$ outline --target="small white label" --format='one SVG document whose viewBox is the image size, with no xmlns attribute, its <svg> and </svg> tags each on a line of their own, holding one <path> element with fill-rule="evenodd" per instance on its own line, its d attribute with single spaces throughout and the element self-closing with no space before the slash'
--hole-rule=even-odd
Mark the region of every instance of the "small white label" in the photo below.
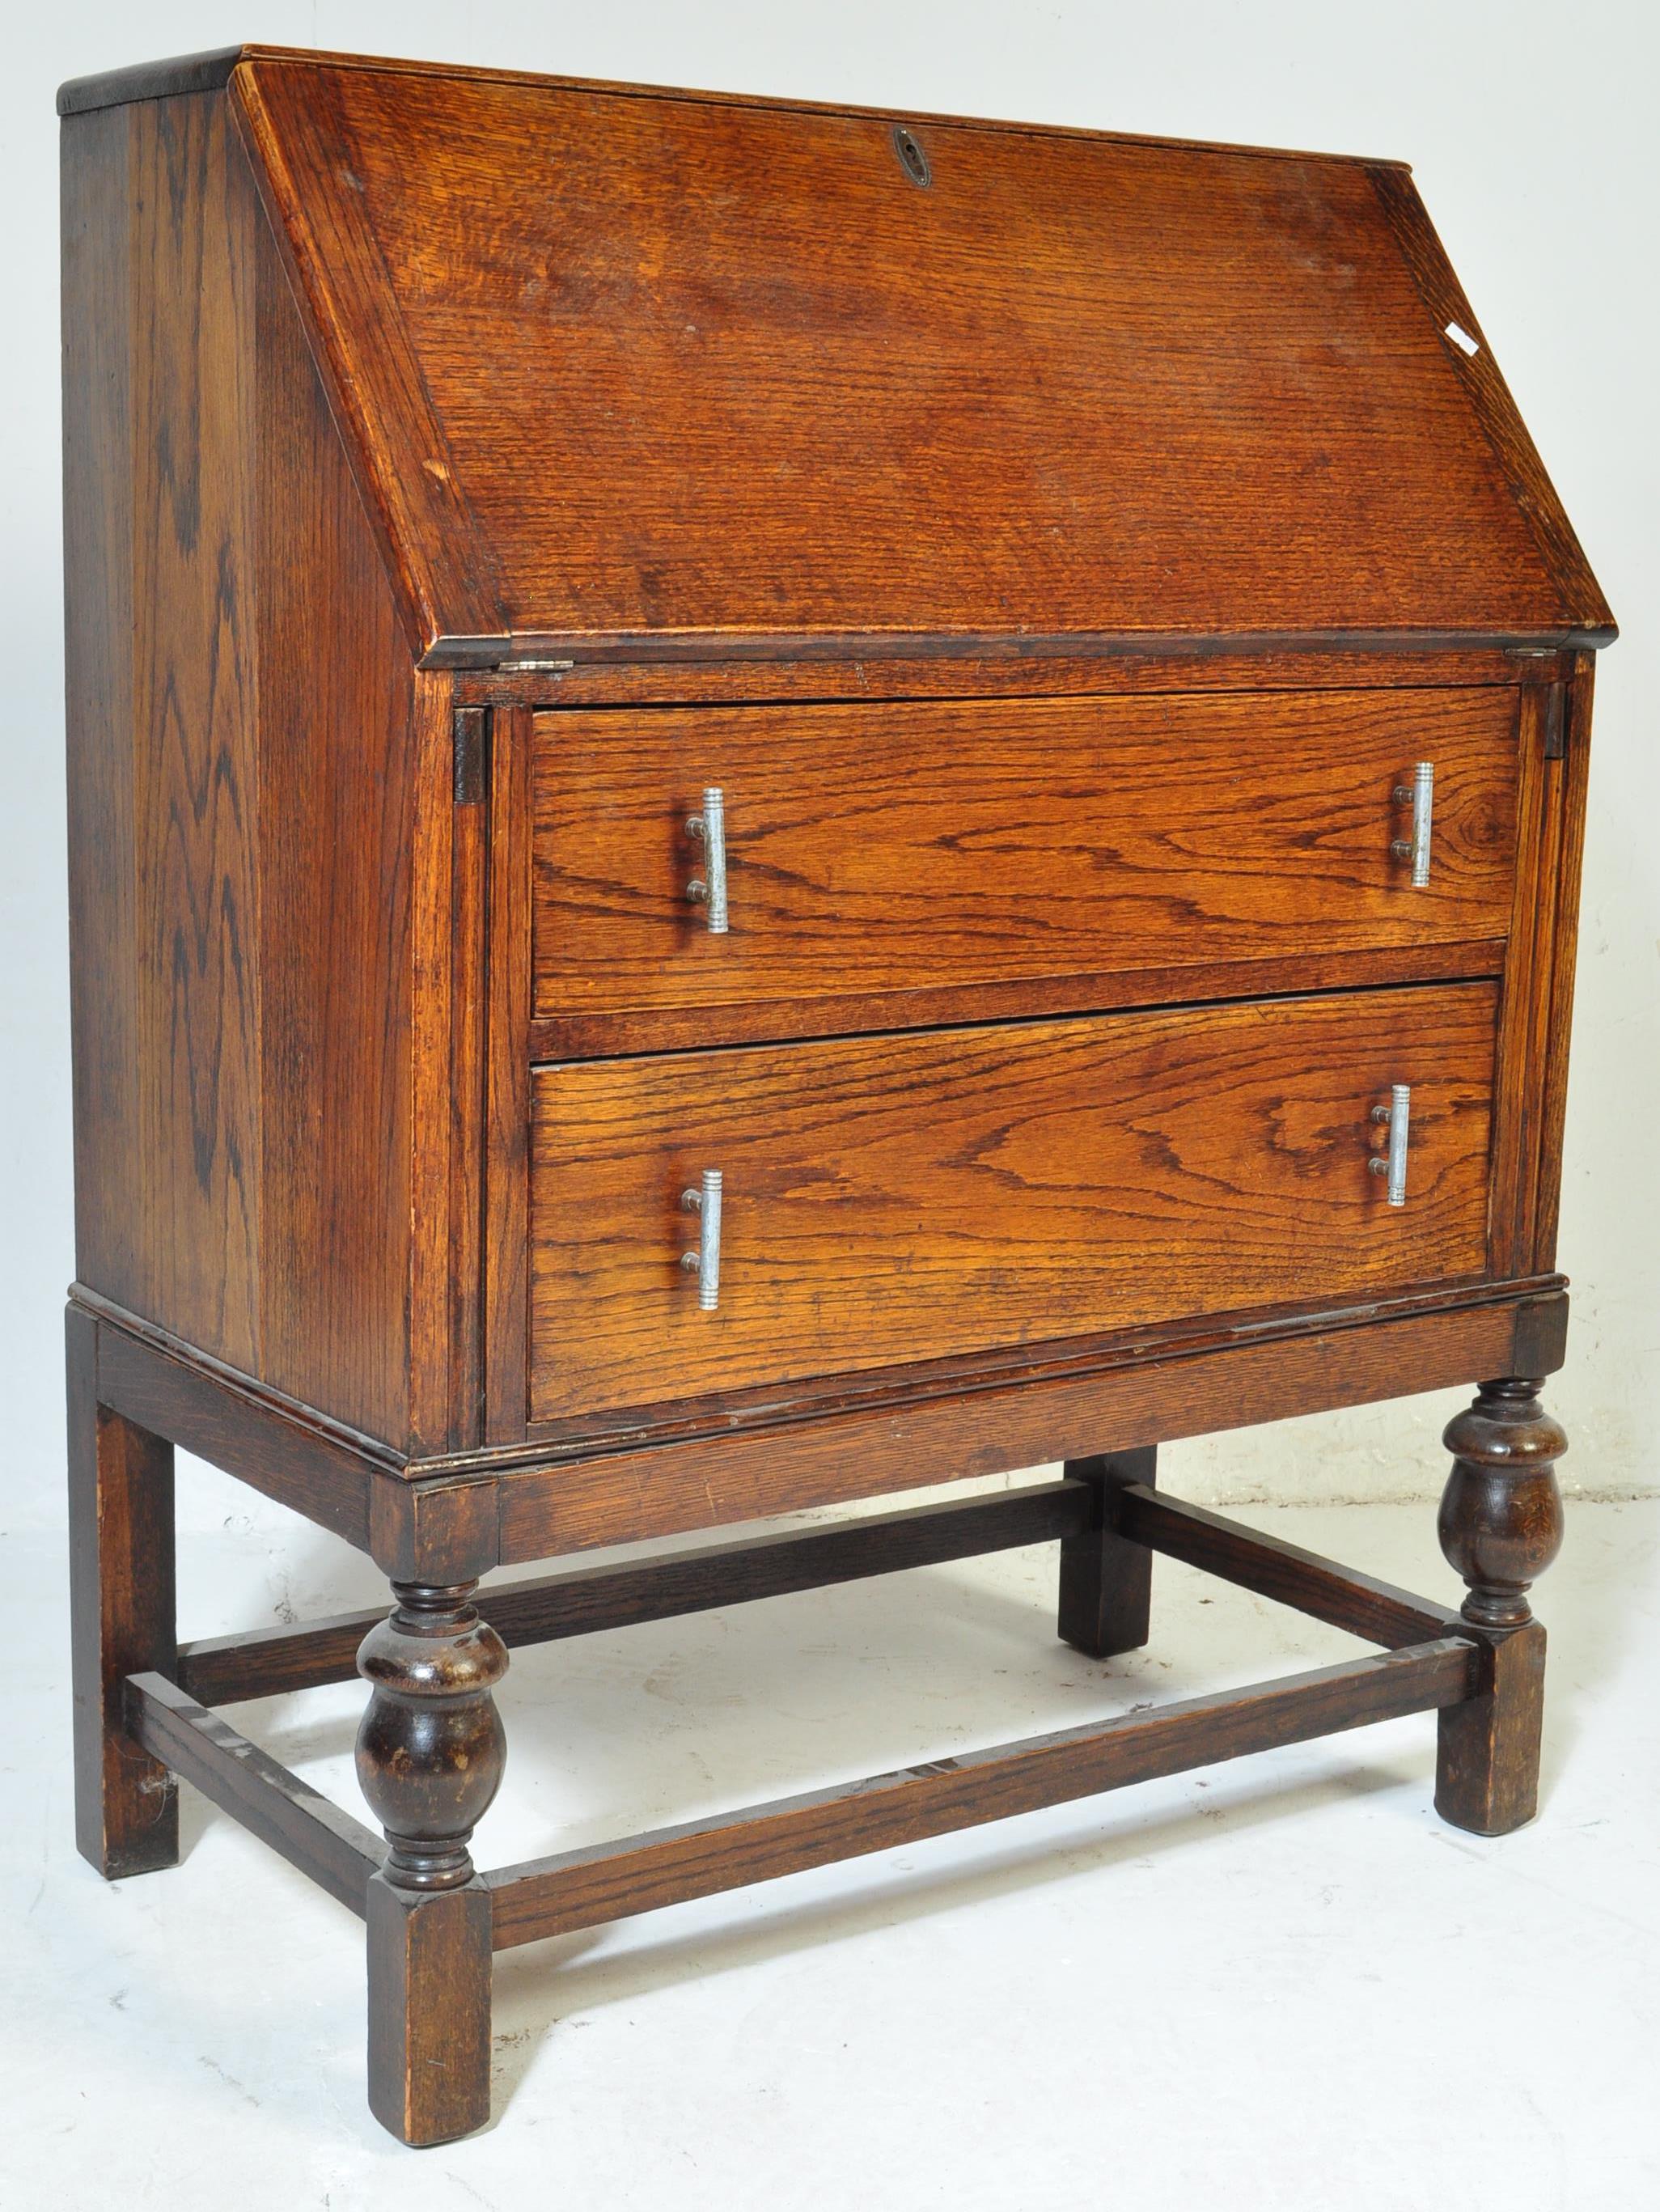
<svg viewBox="0 0 1660 2212">
<path fill-rule="evenodd" d="M 1445 327 L 1444 335 L 1468 356 L 1473 357 L 1480 352 L 1480 344 L 1456 321 L 1450 321 Z"/>
</svg>

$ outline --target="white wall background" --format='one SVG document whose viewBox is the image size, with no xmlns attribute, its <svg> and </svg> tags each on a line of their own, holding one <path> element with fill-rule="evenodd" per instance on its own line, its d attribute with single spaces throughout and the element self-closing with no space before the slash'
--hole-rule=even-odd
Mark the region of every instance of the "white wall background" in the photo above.
<svg viewBox="0 0 1660 2212">
<path fill-rule="evenodd" d="M 0 1359 L 3 1364 L 0 1528 L 52 1525 L 61 1517 L 60 1303 L 72 1271 L 61 693 L 55 87 L 63 77 L 245 40 L 1407 158 L 1624 632 L 1601 665 L 1560 1255 L 1577 1286 L 1570 1364 L 1553 1395 L 1575 1444 L 1564 1476 L 1588 1493 L 1620 1497 L 1660 1485 L 1660 764 L 1651 702 L 1657 692 L 1660 233 L 1654 100 L 1660 85 L 1660 13 L 1649 0 L 1582 0 L 1572 10 L 1527 0 L 1400 0 L 1365 9 L 1328 0 L 1037 5 L 1016 0 L 714 0 L 532 5 L 532 0 L 380 0 L 34 6 L 8 10 L 3 187 L 7 328 L 0 349 L 0 630 L 5 693 L 0 805 Z M 1210 1499 L 1433 1496 L 1443 1477 L 1438 1431 L 1459 1395 L 1310 1419 L 1172 1450 L 1171 1479 Z M 201 1480 L 180 1498 L 185 1523 L 282 1523 L 252 1493 Z"/>
</svg>

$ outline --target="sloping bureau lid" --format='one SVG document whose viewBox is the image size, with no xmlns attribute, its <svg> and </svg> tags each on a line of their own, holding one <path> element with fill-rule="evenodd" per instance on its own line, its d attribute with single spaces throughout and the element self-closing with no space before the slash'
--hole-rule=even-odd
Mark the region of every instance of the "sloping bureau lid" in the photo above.
<svg viewBox="0 0 1660 2212">
<path fill-rule="evenodd" d="M 417 635 L 439 659 L 488 661 L 529 653 L 921 650 L 1086 640 L 1432 635 L 1602 640 L 1610 617 L 1404 170 L 1397 166 L 243 51 L 232 93 Z M 927 181 L 907 167 L 895 123 L 910 130 Z"/>
</svg>

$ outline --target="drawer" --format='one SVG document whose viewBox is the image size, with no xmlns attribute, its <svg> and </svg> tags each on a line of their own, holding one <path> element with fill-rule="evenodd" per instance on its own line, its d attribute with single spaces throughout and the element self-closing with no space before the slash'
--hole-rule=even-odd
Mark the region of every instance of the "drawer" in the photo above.
<svg viewBox="0 0 1660 2212">
<path fill-rule="evenodd" d="M 534 773 L 534 1005 L 544 1058 L 631 1046 L 615 1024 L 645 1015 L 642 1046 L 792 1035 L 1360 982 L 1497 972 L 1510 917 L 1516 820 L 1516 691 L 1498 688 L 543 714 L 536 719 Z M 709 785 L 723 791 L 729 928 L 715 935 L 686 887 L 706 866 L 685 826 Z M 1411 830 L 1411 809 L 1395 797 L 1420 760 L 1435 768 L 1429 880 L 1419 887 L 1391 845 Z"/>
<path fill-rule="evenodd" d="M 548 1066 L 532 1075 L 531 1408 L 537 1421 L 1221 1312 L 1315 1304 L 1484 1273 L 1496 994 L 1491 983 L 1462 984 Z M 705 1312 L 681 1256 L 698 1235 L 681 1196 L 709 1169 L 723 1176 L 720 1304 Z M 1397 1208 L 1368 1162 L 1384 1135 L 1371 1116 L 1398 1082 L 1411 1085 L 1407 1202 Z"/>
</svg>

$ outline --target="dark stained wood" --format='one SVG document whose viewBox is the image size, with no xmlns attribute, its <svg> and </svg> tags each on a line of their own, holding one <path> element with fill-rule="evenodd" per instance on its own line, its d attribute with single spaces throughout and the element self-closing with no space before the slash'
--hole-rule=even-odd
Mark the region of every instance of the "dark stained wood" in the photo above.
<svg viewBox="0 0 1660 2212">
<path fill-rule="evenodd" d="M 409 860 L 415 963 L 412 1048 L 410 1382 L 411 1442 L 416 1449 L 474 1447 L 482 1434 L 481 1317 L 485 1039 L 485 927 L 488 857 L 486 809 L 455 796 L 453 723 L 444 685 L 431 678 L 418 679 L 415 729 L 418 795 Z"/>
<path fill-rule="evenodd" d="M 1578 567 L 1559 576 L 1539 544 L 1364 166 L 938 122 L 923 126 L 933 184 L 919 191 L 897 163 L 885 118 L 617 95 L 592 88 L 255 57 L 233 82 L 417 632 L 554 647 L 568 640 L 635 653 L 647 638 L 711 651 L 734 637 L 958 638 L 1121 633 L 1566 633 L 1587 617 Z"/>
<path fill-rule="evenodd" d="M 1532 1820 L 1536 1813 L 1542 1727 L 1546 1631 L 1536 1620 L 1517 1630 L 1488 1638 L 1483 1655 L 1481 1692 L 1460 1705 L 1444 1709 L 1439 1717 L 1435 1809 L 1449 1824 L 1483 1836 L 1506 1834 Z"/>
<path fill-rule="evenodd" d="M 1396 1712 L 1441 1708 L 1440 1809 L 1481 1834 L 1528 1818 L 1536 1790 L 1543 1646 L 1525 1592 L 1560 1540 L 1557 1430 L 1535 1393 L 1563 1357 L 1566 1304 L 1554 1265 L 1594 646 L 1610 616 L 1405 172 L 1392 164 L 908 115 L 930 176 L 907 173 L 886 113 L 242 47 L 80 81 L 63 89 L 66 625 L 77 1240 L 68 1359 L 79 1839 L 109 1874 L 169 1863 L 179 1772 L 368 1918 L 371 2105 L 405 2142 L 449 2141 L 489 2115 L 490 1948 Z M 1394 1647 L 1388 1656 L 477 1878 L 469 1838 L 501 1776 L 506 1643 L 550 1639 L 1058 1536 L 1061 1634 L 1095 1657 L 1144 1642 L 1154 1550 Z M 1164 1440 L 1479 1382 L 1456 1422 L 1441 1535 L 1470 1594 L 1447 1611 L 1161 1497 L 1148 1485 Z M 395 1611 L 174 1648 L 172 1447 L 184 1445 L 371 1553 L 393 1583 Z M 351 1657 L 373 1684 L 358 1769 L 390 1851 L 197 1703 L 339 1680 Z M 471 1598 L 490 1569 L 1060 1460 L 1062 1484 L 535 1578 Z M 709 781 L 727 791 L 733 928 L 717 941 L 686 908 L 684 819 Z M 711 1165 L 728 1178 L 721 1305 L 700 1315 L 678 1263 L 693 1232 L 679 1193 Z M 1405 884 L 1390 794 L 1418 757 L 1438 769 L 1430 886 Z M 1396 1080 L 1414 1085 L 1408 1206 L 1387 1208 L 1370 1115 Z"/>
<path fill-rule="evenodd" d="M 97 1293 L 235 1370 L 403 1449 L 476 1441 L 452 1429 L 448 1300 L 426 1297 L 411 1220 L 443 1222 L 448 1168 L 423 1185 L 421 1152 L 433 1125 L 412 1111 L 416 979 L 451 957 L 449 889 L 413 914 L 407 866 L 443 679 L 418 676 L 243 152 L 219 99 L 203 92 L 73 117 L 64 126 L 66 551 L 79 1279 Z M 411 1342 L 411 1312 L 432 1341 Z"/>
<path fill-rule="evenodd" d="M 1125 1541 L 1167 1556 L 1387 1648 L 1398 1649 L 1461 1631 L 1462 1617 L 1457 1613 L 1253 1529 L 1183 1502 L 1160 1497 L 1139 1483 L 1119 1489 L 1112 1501 L 1118 1532 Z"/>
<path fill-rule="evenodd" d="M 1056 1539 L 1071 1542 L 1091 1512 L 1088 1492 L 1079 1481 L 1061 1480 L 823 1528 L 817 1527 L 489 1587 L 475 1601 L 508 1649 L 662 1620 Z M 383 1616 L 377 1610 L 181 1645 L 174 1671 L 190 1695 L 210 1705 L 352 1679 L 360 1644 Z"/>
<path fill-rule="evenodd" d="M 473 1580 L 499 1563 L 499 1499 L 496 1484 L 487 1478 L 461 1474 L 435 1480 L 404 1479 L 417 1470 L 376 1470 L 370 1489 L 367 1549 L 391 1581 L 437 1584 Z"/>
<path fill-rule="evenodd" d="M 137 1155 L 141 1024 L 133 964 L 113 957 L 114 946 L 136 943 L 139 929 L 133 745 L 135 607 L 137 603 L 133 461 L 131 447 L 132 349 L 125 316 L 103 311 L 106 301 L 125 299 L 134 283 L 134 244 L 130 212 L 130 117 L 118 110 L 79 122 L 65 132 L 61 179 L 66 777 L 68 809 L 76 1252 L 83 1269 L 94 1254 L 108 1281 L 131 1298 L 158 1264 L 142 1249 L 147 1224 L 137 1171 L 125 1175 L 126 1206 L 114 1207 L 112 1164 L 131 1164 Z"/>
<path fill-rule="evenodd" d="M 99 1330 L 91 1317 L 71 1306 L 66 1316 L 70 1621 L 76 1844 L 85 1858 L 112 1880 L 173 1865 L 179 1853 L 176 1793 L 166 1765 L 146 1755 L 126 1727 L 124 1680 L 133 1669 L 172 1669 L 176 1634 L 173 1544 L 173 1456 L 172 1445 L 100 1404 Z"/>
<path fill-rule="evenodd" d="M 449 2141 L 483 2125 L 489 2117 L 491 1990 L 491 1898 L 477 1879 L 461 1888 L 428 1894 L 404 1890 L 377 1874 L 368 1888 L 368 2102 L 376 2118 L 398 2139 L 416 2148 Z"/>
<path fill-rule="evenodd" d="M 1408 1713 L 1454 1704 L 1470 1694 L 1478 1655 L 1468 1640 L 1448 1638 L 1262 1686 L 1189 1701 L 871 1778 L 849 1788 L 812 1793 L 705 1822 L 502 1870 L 485 1877 L 493 1898 L 495 1948 L 506 1948 L 1132 1784 Z"/>
<path fill-rule="evenodd" d="M 1438 1530 L 1444 1556 L 1468 1586 L 1462 1617 L 1483 1645 L 1480 1692 L 1465 1717 L 1440 1729 L 1436 1808 L 1451 1824 L 1485 1835 L 1504 1834 L 1528 1822 L 1536 1810 L 1543 1712 L 1544 1630 L 1532 1617 L 1527 1592 L 1558 1554 L 1563 1537 L 1563 1513 L 1554 1467 L 1567 1442 L 1560 1425 L 1540 1406 L 1537 1378 L 1515 1376 L 1482 1382 L 1475 1403 L 1450 1422 L 1443 1440 L 1455 1458 L 1439 1510 Z"/>
<path fill-rule="evenodd" d="M 1543 1378 L 1558 1371 L 1566 1362 L 1570 1303 L 1565 1291 L 1556 1290 L 1530 1299 L 1518 1308 L 1510 1371 Z"/>
<path fill-rule="evenodd" d="M 370 1488 L 376 1463 L 366 1449 L 368 1439 L 353 1439 L 300 1420 L 229 1374 L 191 1358 L 179 1358 L 116 1327 L 102 1330 L 98 1387 L 103 1401 L 134 1424 L 169 1439 L 364 1549 L 368 1547 Z"/>
<path fill-rule="evenodd" d="M 248 185 L 247 252 L 258 271 L 258 318 L 252 353 L 259 396 L 257 536 L 260 743 L 259 841 L 260 961 L 264 1010 L 263 1378 L 389 1443 L 441 1447 L 451 1439 L 441 1385 L 429 1371 L 442 1357 L 412 1341 L 410 1316 L 422 1255 L 412 1233 L 421 1145 L 443 1134 L 413 1113 L 412 1029 L 416 981 L 450 953 L 447 905 L 417 912 L 410 859 L 423 759 L 447 757 L 443 705 L 430 679 L 416 679 L 366 520 L 270 233 Z M 453 808 L 441 776 L 423 795 L 447 817 Z"/>
<path fill-rule="evenodd" d="M 1341 981 L 1343 954 L 1410 949 L 1399 979 L 1443 975 L 1442 947 L 1504 937 L 1511 919 L 1516 769 L 1514 693 L 1489 690 L 921 705 L 539 715 L 534 757 L 536 1013 L 544 1019 L 651 1012 L 695 1010 L 699 1044 L 777 1032 L 779 1008 L 830 1028 L 853 1027 L 834 1000 L 892 994 L 1159 969 L 1180 977 L 1172 996 L 1213 995 L 1180 971 L 1231 962 L 1260 990 L 1249 962 L 1316 949 Z M 709 783 L 725 791 L 731 931 L 714 936 L 684 887 L 701 864 L 684 827 Z M 1421 757 L 1436 763 L 1433 872 L 1421 890 L 1390 848 L 1407 824 L 1393 794 Z"/>
<path fill-rule="evenodd" d="M 1485 985 L 1296 1001 L 540 1069 L 533 1085 L 532 1199 L 532 1414 L 537 1419 L 740 1387 L 1285 1300 L 1312 1273 L 1331 1295 L 1357 1295 L 1484 1273 L 1494 994 Z M 720 1311 L 703 1314 L 679 1261 L 691 1237 L 680 1193 L 714 1165 L 726 1176 Z M 1391 1209 L 1368 1165 L 1378 1134 L 1368 1117 L 1395 1080 L 1413 1084 L 1412 1200 Z"/>
<path fill-rule="evenodd" d="M 125 1686 L 125 1708 L 131 1729 L 155 1760 L 192 1784 L 361 1917 L 365 1913 L 367 1887 L 385 1855 L 371 1832 L 157 1673 L 140 1671 L 130 1676 Z"/>
<path fill-rule="evenodd" d="M 1243 690 L 1462 686 L 1567 680 L 1573 654 L 1534 648 L 1474 647 L 1415 650 L 1397 643 L 1391 649 L 1367 652 L 1193 649 L 1183 654 L 1125 647 L 1108 655 L 1002 653 L 978 659 L 964 653 L 915 659 L 890 653 L 875 659 L 595 662 L 456 670 L 451 681 L 458 701 L 556 709 L 620 705 L 777 704 L 957 696 L 1078 696 Z"/>
<path fill-rule="evenodd" d="M 1444 1443 L 1455 1457 L 1439 1510 L 1438 1532 L 1444 1554 L 1468 1586 L 1462 1617 L 1480 1627 L 1504 1631 L 1524 1626 L 1532 1618 L 1526 1592 L 1557 1555 L 1563 1538 L 1563 1512 L 1554 1465 L 1567 1446 L 1565 1431 L 1539 1403 L 1539 1378 L 1509 1377 L 1484 1382 L 1474 1405 L 1453 1418 L 1444 1433 Z"/>
<path fill-rule="evenodd" d="M 259 1367 L 260 1012 L 255 876 L 248 829 L 258 799 L 247 453 L 252 443 L 252 384 L 241 373 L 255 276 L 244 252 L 246 181 L 228 161 L 222 104 L 203 94 L 74 118 L 64 126 L 65 582 L 69 774 L 73 801 L 70 868 L 79 1276 L 245 1371 Z"/>
<path fill-rule="evenodd" d="M 1150 1626 L 1152 1552 L 1123 1534 L 1117 1510 L 1118 1496 L 1128 1484 L 1151 1487 L 1156 1480 L 1157 1447 L 1149 1446 L 1135 1450 L 1067 1462 L 1065 1475 L 1088 1492 L 1091 1509 L 1088 1524 L 1062 1540 L 1060 1557 L 1057 1632 L 1061 1638 L 1092 1657 L 1106 1658 L 1139 1649 L 1147 1642 Z"/>
<path fill-rule="evenodd" d="M 218 90 L 228 83 L 232 71 L 246 48 L 230 46 L 94 74 L 66 82 L 58 89 L 57 112 L 63 117 L 183 94 Z"/>
<path fill-rule="evenodd" d="M 505 1646 L 471 1603 L 476 1584 L 469 1579 L 447 1587 L 393 1583 L 394 1608 L 368 1632 L 357 1656 L 357 1669 L 372 1688 L 356 1739 L 358 1784 L 387 1834 L 386 1863 L 368 1886 L 369 2104 L 378 2118 L 403 2140 L 416 2146 L 443 2141 L 481 2125 L 489 2117 L 490 1908 L 468 1850 L 473 1829 L 496 1796 L 505 1762 L 505 1737 L 492 1692 L 508 1667 Z"/>
<path fill-rule="evenodd" d="M 506 1565 L 947 1481 L 1086 1456 L 1103 1434 L 1119 1437 L 1122 1449 L 1400 1395 L 1407 1380 L 1415 1390 L 1453 1387 L 1473 1373 L 1502 1371 L 1512 1360 L 1518 1308 L 1500 1302 L 1395 1319 L 1358 1311 L 1347 1328 L 1147 1342 L 1063 1364 L 940 1381 L 933 1394 L 828 1403 L 783 1422 L 717 1423 L 672 1442 L 616 1447 L 590 1456 L 526 1462 L 502 1480 L 501 1562 Z"/>
<path fill-rule="evenodd" d="M 357 1654 L 357 1670 L 372 1690 L 356 1736 L 356 1768 L 360 1789 L 386 1832 L 388 1849 L 383 1873 L 392 1886 L 415 1892 L 458 1891 L 470 1883 L 474 1871 L 468 1846 L 475 1826 L 497 1794 L 505 1763 L 505 1737 L 492 1692 L 508 1668 L 506 1648 L 471 1602 L 477 1583 L 470 1580 L 450 1585 L 393 1583 L 393 1609 L 370 1628 Z"/>
<path fill-rule="evenodd" d="M 1231 664 L 1388 655 L 1558 659 L 1612 642 L 1614 632 L 1554 629 L 1490 631 L 1360 630 L 1230 632 L 1224 635 L 1111 629 L 1044 634 L 965 633 L 921 637 L 908 632 L 678 633 L 673 630 L 582 638 L 530 633 L 439 640 L 421 657 L 421 666 L 458 678 L 489 671 L 508 679 L 504 696 L 513 700 L 514 673 L 539 678 L 549 692 L 567 671 L 591 672 L 595 691 L 604 698 L 607 675 L 620 671 L 626 682 L 648 681 L 647 671 L 666 689 L 689 669 L 706 672 L 699 687 L 703 696 L 722 697 L 706 673 L 722 665 L 757 672 L 917 665 L 923 658 L 946 669 L 959 659 L 978 672 L 1006 655 L 1037 667 L 1088 660 L 1098 665 L 1162 659 L 1172 665 L 1213 657 Z M 951 684 L 936 679 L 933 689 L 949 694 Z M 764 701 L 775 696 L 764 687 L 754 695 Z"/>
</svg>

